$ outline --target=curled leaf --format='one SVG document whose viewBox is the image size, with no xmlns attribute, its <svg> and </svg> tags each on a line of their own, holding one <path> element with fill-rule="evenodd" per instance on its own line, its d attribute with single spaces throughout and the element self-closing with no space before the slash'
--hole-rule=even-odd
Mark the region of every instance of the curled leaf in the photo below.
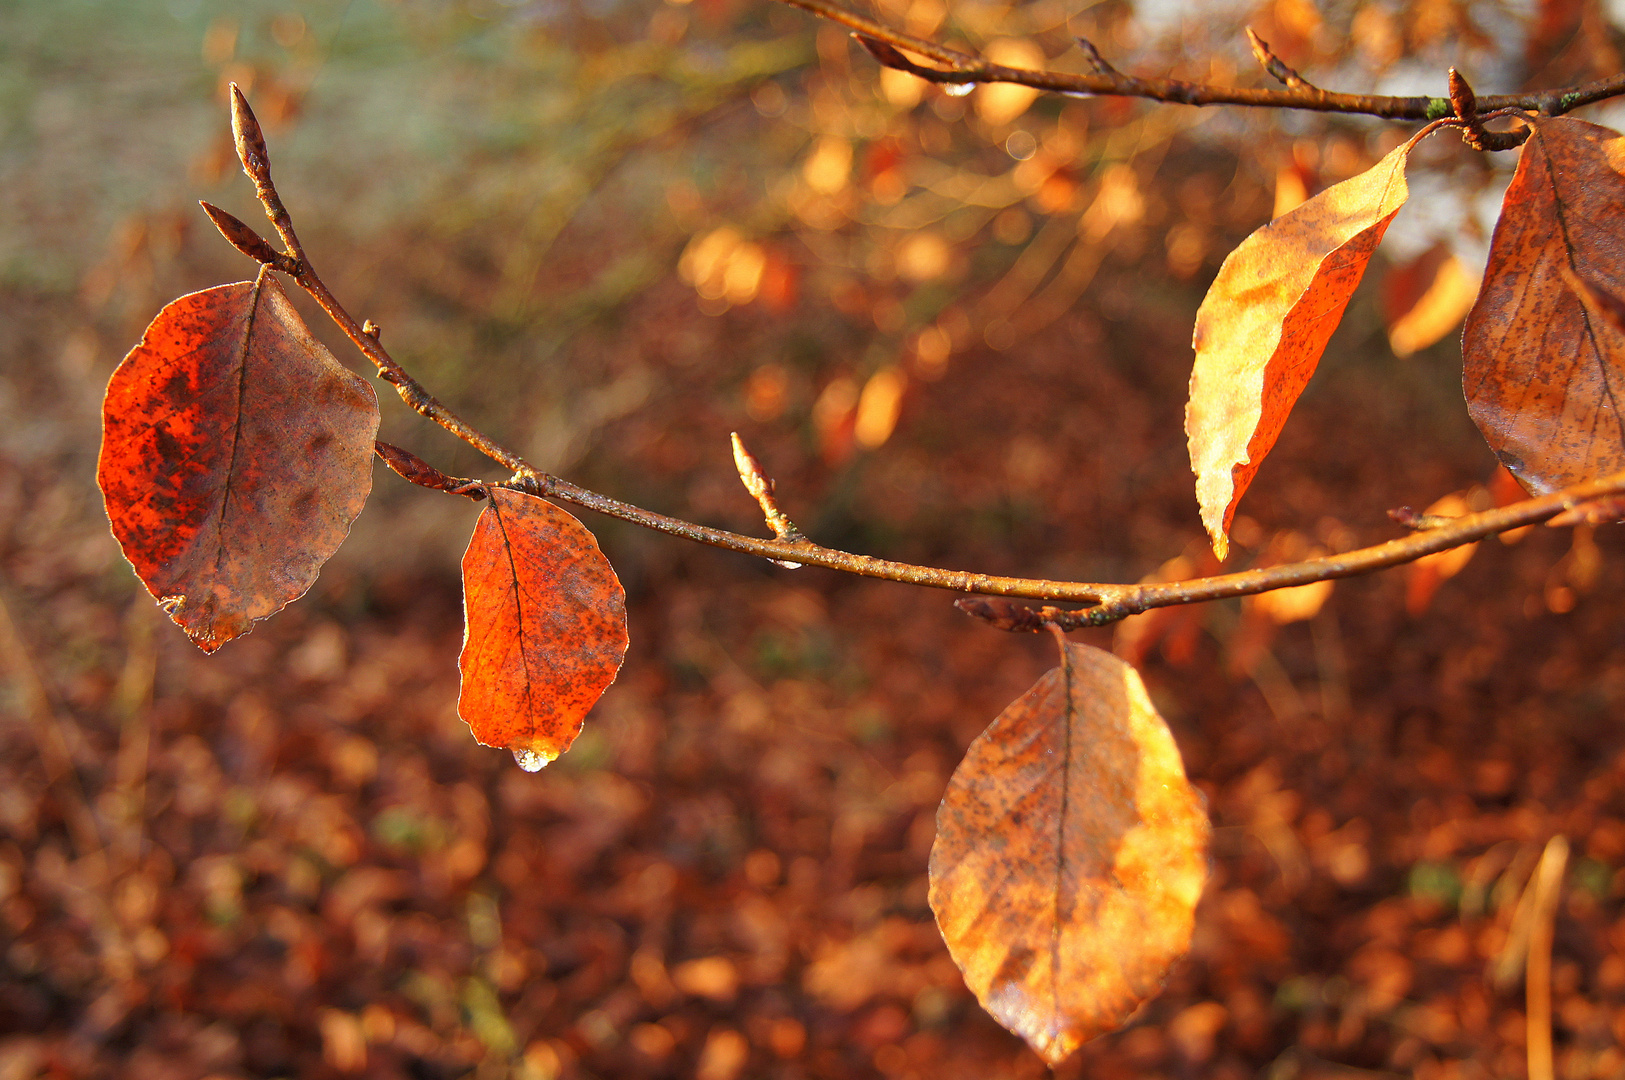
<svg viewBox="0 0 1625 1080">
<path fill-rule="evenodd" d="M 273 276 L 263 269 L 255 281 L 224 285 L 181 297 L 164 308 L 112 375 L 105 398 L 98 478 L 113 532 L 141 580 L 173 620 L 206 652 L 211 652 L 303 594 L 344 538 L 370 492 L 373 443 L 379 421 L 375 395 L 365 380 L 346 369 L 309 333 Z"/>
<path fill-rule="evenodd" d="M 510 748 L 523 768 L 534 772 L 564 753 L 579 732 L 586 715 L 618 673 L 628 645 L 624 591 L 592 534 L 567 512 L 543 500 L 494 486 L 463 559 L 466 629 L 460 664 L 462 683 L 457 710 L 482 745 Z"/>
<path fill-rule="evenodd" d="M 1493 236 L 1484 284 L 1463 334 L 1464 386 L 1470 413 L 1494 452 L 1527 490 L 1538 495 L 1625 468 L 1625 333 L 1618 314 L 1625 303 L 1625 135 L 1570 117 L 1534 119 Z"/>
<path fill-rule="evenodd" d="M 1251 234 L 1225 261 L 1198 312 L 1192 343 L 1196 353 L 1186 414 L 1186 430 L 1203 522 L 1221 561 L 1228 552 L 1228 530 L 1237 505 L 1281 431 L 1288 415 L 1303 391 L 1389 223 L 1408 197 L 1404 166 L 1409 152 L 1434 127 L 1430 125 L 1367 171 L 1323 191 Z"/>
<path fill-rule="evenodd" d="M 1187 951 L 1206 872 L 1209 826 L 1200 797 L 1186 779 L 1177 747 L 1134 670 L 1100 649 L 1067 643 L 1060 667 L 1048 672 L 973 742 L 951 780 L 940 807 L 930 865 L 930 902 L 951 955 L 985 1009 L 1053 1065 L 1063 1060 L 1086 1040 L 1119 1027 L 1138 1006 L 1158 991 L 1170 965 Z"/>
</svg>

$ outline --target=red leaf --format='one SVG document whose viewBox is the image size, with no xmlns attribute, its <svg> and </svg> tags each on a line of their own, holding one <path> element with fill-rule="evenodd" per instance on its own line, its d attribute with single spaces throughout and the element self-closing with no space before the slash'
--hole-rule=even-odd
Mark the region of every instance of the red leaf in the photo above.
<svg viewBox="0 0 1625 1080">
<path fill-rule="evenodd" d="M 1200 797 L 1186 780 L 1178 750 L 1134 670 L 1098 648 L 1065 644 L 1060 667 L 1045 674 L 972 743 L 950 782 L 939 811 L 930 865 L 930 902 L 952 956 L 985 1009 L 1052 1064 L 1061 1062 L 1086 1040 L 1119 1027 L 1138 1006 L 1158 991 L 1170 965 L 1188 950 L 1196 906 L 1206 875 L 1209 826 Z"/>
<path fill-rule="evenodd" d="M 206 652 L 211 652 L 308 591 L 321 566 L 342 542 L 370 492 L 373 443 L 379 420 L 375 395 L 366 381 L 343 367 L 310 334 L 271 273 L 263 270 L 256 281 L 224 285 L 181 297 L 162 310 L 111 377 L 104 402 L 103 444 L 97 473 L 113 532 L 141 580 L 174 621 Z"/>
<path fill-rule="evenodd" d="M 1540 494 L 1625 468 L 1625 333 L 1615 315 L 1625 300 L 1625 135 L 1584 121 L 1563 117 L 1534 120 L 1494 233 L 1484 285 L 1463 331 L 1464 389 L 1472 417 L 1493 450 L 1527 490 Z"/>
<path fill-rule="evenodd" d="M 623 588 L 590 532 L 570 514 L 548 502 L 502 488 L 491 488 L 489 505 L 482 511 L 463 561 L 466 634 L 460 661 L 462 684 L 457 710 L 482 745 L 510 748 L 522 767 L 534 772 L 563 754 L 579 732 L 585 717 L 618 673 L 628 645 Z"/>
<path fill-rule="evenodd" d="M 1193 340 L 1196 355 L 1186 415 L 1186 429 L 1202 519 L 1221 561 L 1228 552 L 1228 530 L 1236 508 L 1309 380 L 1380 239 L 1407 196 L 1405 157 L 1432 125 L 1395 149 L 1368 171 L 1325 190 L 1252 234 L 1225 261 L 1198 312 Z"/>
</svg>

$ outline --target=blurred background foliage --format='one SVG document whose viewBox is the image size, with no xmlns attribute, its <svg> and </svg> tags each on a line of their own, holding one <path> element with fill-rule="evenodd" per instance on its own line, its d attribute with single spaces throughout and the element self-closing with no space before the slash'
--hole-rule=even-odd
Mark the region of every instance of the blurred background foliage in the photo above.
<svg viewBox="0 0 1625 1080">
<path fill-rule="evenodd" d="M 762 566 L 590 518 L 630 591 L 633 651 L 576 748 L 537 781 L 471 741 L 456 715 L 457 563 L 475 508 L 381 478 L 355 533 L 306 600 L 207 662 L 161 622 L 112 543 L 93 482 L 102 386 L 152 315 L 171 297 L 250 273 L 194 206 L 202 198 L 262 222 L 230 151 L 223 88 L 238 81 L 265 123 L 280 188 L 330 286 L 437 395 L 544 468 L 655 509 L 753 532 L 762 527 L 730 464 L 726 433 L 738 429 L 780 482 L 784 509 L 821 541 L 899 558 L 1055 577 L 1129 580 L 1205 569 L 1181 428 L 1192 314 L 1226 251 L 1272 215 L 1377 160 L 1402 131 L 1370 120 L 1045 97 L 998 85 L 957 96 L 879 68 L 837 28 L 757 0 L 247 2 L 14 0 L 0 10 L 0 807 L 0 1076 L 211 1076 L 1037 1076 L 1037 1061 L 974 1008 L 930 924 L 923 883 L 936 799 L 967 741 L 1052 661 L 1046 645 L 966 624 L 939 594 Z M 1564 829 L 1577 853 L 1556 968 L 1563 1075 L 1617 1075 L 1625 989 L 1614 924 L 1625 896 L 1618 606 L 1586 601 L 1622 585 L 1607 535 L 1536 533 L 1423 571 L 1146 618 L 1121 628 L 1216 815 L 1215 877 L 1192 957 L 1131 1031 L 1088 1048 L 1072 1075 L 1351 1075 L 1338 1063 L 1443 1076 L 1515 1073 L 1524 1059 L 1514 993 L 1483 988 L 1545 837 Z M 1472 294 L 1510 165 L 1437 138 L 1413 156 L 1412 198 L 1234 530 L 1242 560 L 1281 561 L 1391 535 L 1388 506 L 1477 507 L 1493 462 L 1463 411 L 1452 334 Z M 1452 63 L 1483 93 L 1568 84 L 1619 70 L 1620 5 L 1580 0 L 877 1 L 864 11 L 1006 63 L 1083 70 L 1076 34 L 1120 68 L 1218 82 L 1263 82 L 1240 31 L 1249 24 L 1309 80 L 1338 89 L 1441 94 Z M 385 436 L 457 474 L 492 475 L 470 451 L 385 402 Z"/>
</svg>

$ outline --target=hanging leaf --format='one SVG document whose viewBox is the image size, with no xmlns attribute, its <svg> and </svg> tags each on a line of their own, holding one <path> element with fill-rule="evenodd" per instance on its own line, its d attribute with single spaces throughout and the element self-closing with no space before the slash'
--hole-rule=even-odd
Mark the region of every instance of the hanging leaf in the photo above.
<svg viewBox="0 0 1625 1080">
<path fill-rule="evenodd" d="M 571 515 L 547 501 L 493 486 L 463 560 L 466 632 L 460 663 L 463 681 L 457 710 L 481 744 L 510 749 L 528 772 L 542 768 L 569 748 L 588 713 L 618 673 L 628 645 L 624 591 L 592 534 Z"/>
<path fill-rule="evenodd" d="M 937 817 L 938 834 L 930 858 L 930 902 L 950 953 L 985 1009 L 1053 1065 L 1065 1059 L 1085 1041 L 1120 1026 L 1137 1007 L 1158 991 L 1170 965 L 1187 951 L 1206 872 L 1209 826 L 1199 794 L 1189 785 L 1175 744 L 1134 669 L 1099 648 L 1064 643 L 1061 667 L 1048 672 L 975 740 L 950 781 Z"/>
<path fill-rule="evenodd" d="M 111 376 L 103 406 L 103 441 L 97 474 L 114 534 L 137 574 L 167 613 L 206 652 L 212 652 L 308 591 L 320 568 L 342 542 L 370 492 L 373 443 L 379 421 L 376 397 L 366 381 L 343 367 L 309 332 L 271 273 L 263 270 L 257 279 L 185 295 L 164 308 Z"/>
<path fill-rule="evenodd" d="M 1431 124 L 1365 172 L 1327 189 L 1254 232 L 1226 259 L 1197 314 L 1193 342 L 1196 353 L 1186 414 L 1186 430 L 1203 522 L 1221 561 L 1228 552 L 1228 530 L 1237 505 L 1272 446 L 1313 372 L 1380 239 L 1408 195 L 1404 168 L 1409 151 L 1436 126 Z"/>
<path fill-rule="evenodd" d="M 1563 117 L 1534 120 L 1493 236 L 1484 285 L 1463 331 L 1464 387 L 1471 416 L 1498 457 L 1529 492 L 1540 494 L 1625 468 L 1625 332 L 1612 314 L 1625 300 L 1625 135 L 1584 121 Z"/>
</svg>

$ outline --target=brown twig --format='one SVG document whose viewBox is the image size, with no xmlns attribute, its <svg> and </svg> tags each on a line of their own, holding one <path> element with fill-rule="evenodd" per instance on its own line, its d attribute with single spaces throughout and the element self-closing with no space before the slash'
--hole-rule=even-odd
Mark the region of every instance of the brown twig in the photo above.
<svg viewBox="0 0 1625 1080">
<path fill-rule="evenodd" d="M 1289 88 L 1310 91 L 1316 94 L 1325 94 L 1323 90 L 1312 85 L 1297 72 L 1273 53 L 1268 44 L 1249 26 L 1244 29 L 1255 57 L 1267 73 Z"/>
<path fill-rule="evenodd" d="M 1047 608 L 1037 612 L 1037 625 L 1005 608 L 971 611 L 995 626 L 1014 619 L 1008 629 L 1038 629 L 1047 623 L 1066 629 L 1103 625 L 1152 608 L 1234 597 L 1380 570 L 1547 519 L 1588 501 L 1625 493 L 1625 471 L 1548 495 L 1465 517 L 1408 537 L 1333 556 L 1181 582 L 1130 585 L 1058 581 L 985 574 L 896 562 L 824 547 L 796 533 L 768 539 L 743 535 L 667 516 L 603 495 L 534 469 L 520 456 L 460 419 L 435 400 L 382 347 L 374 324 L 360 325 L 325 288 L 298 245 L 290 218 L 271 182 L 265 146 L 245 100 L 233 86 L 234 127 L 246 169 L 299 270 L 295 278 L 413 408 L 515 473 L 502 485 L 537 496 L 553 498 L 667 534 L 740 553 L 798 565 L 815 565 L 860 576 L 976 594 L 1096 605 L 1078 612 Z M 464 495 L 477 482 L 446 477 L 404 450 L 379 443 L 379 455 L 414 482 Z M 759 501 L 750 473 L 771 496 L 771 486 L 747 450 L 740 474 Z M 763 510 L 773 527 L 775 502 Z"/>
<path fill-rule="evenodd" d="M 239 157 L 266 213 L 284 243 L 296 272 L 290 275 L 311 296 L 377 369 L 380 377 L 394 386 L 405 404 L 516 474 L 534 472 L 521 456 L 501 446 L 470 425 L 426 391 L 383 348 L 375 331 L 370 334 L 339 304 L 311 266 L 296 235 L 291 218 L 279 196 L 270 173 L 269 156 L 259 124 L 239 88 L 233 83 L 230 88 L 234 138 Z"/>
<path fill-rule="evenodd" d="M 777 504 L 774 481 L 765 475 L 760 463 L 744 444 L 738 433 L 734 431 L 731 435 L 732 451 L 736 468 L 747 491 L 759 504 L 767 525 L 780 540 L 795 543 L 806 541 L 805 534 L 784 514 Z"/>
<path fill-rule="evenodd" d="M 1082 36 L 1074 36 L 1074 40 L 1085 59 L 1095 73 L 1110 77 L 1119 77 L 1121 73 L 1106 60 L 1092 42 Z"/>
<path fill-rule="evenodd" d="M 1454 106 L 1448 97 L 1401 97 L 1339 93 L 1320 89 L 1300 80 L 1284 89 L 1216 86 L 1170 79 L 1133 77 L 1091 60 L 1092 74 L 1010 68 L 904 32 L 825 0 L 777 0 L 852 29 L 861 42 L 881 63 L 937 83 L 954 84 L 1009 82 L 1057 93 L 1132 97 L 1196 106 L 1224 104 L 1368 115 L 1397 120 L 1434 120 L 1455 115 Z M 1576 87 L 1476 99 L 1481 112 L 1511 107 L 1553 117 L 1581 106 L 1625 94 L 1625 73 Z M 941 66 L 933 68 L 913 63 L 896 50 L 904 50 Z"/>
<path fill-rule="evenodd" d="M 1403 526 L 1414 531 L 1421 531 L 1435 529 L 1449 525 L 1458 519 L 1450 516 L 1422 513 L 1408 506 L 1403 506 L 1386 511 L 1390 519 Z"/>
</svg>

